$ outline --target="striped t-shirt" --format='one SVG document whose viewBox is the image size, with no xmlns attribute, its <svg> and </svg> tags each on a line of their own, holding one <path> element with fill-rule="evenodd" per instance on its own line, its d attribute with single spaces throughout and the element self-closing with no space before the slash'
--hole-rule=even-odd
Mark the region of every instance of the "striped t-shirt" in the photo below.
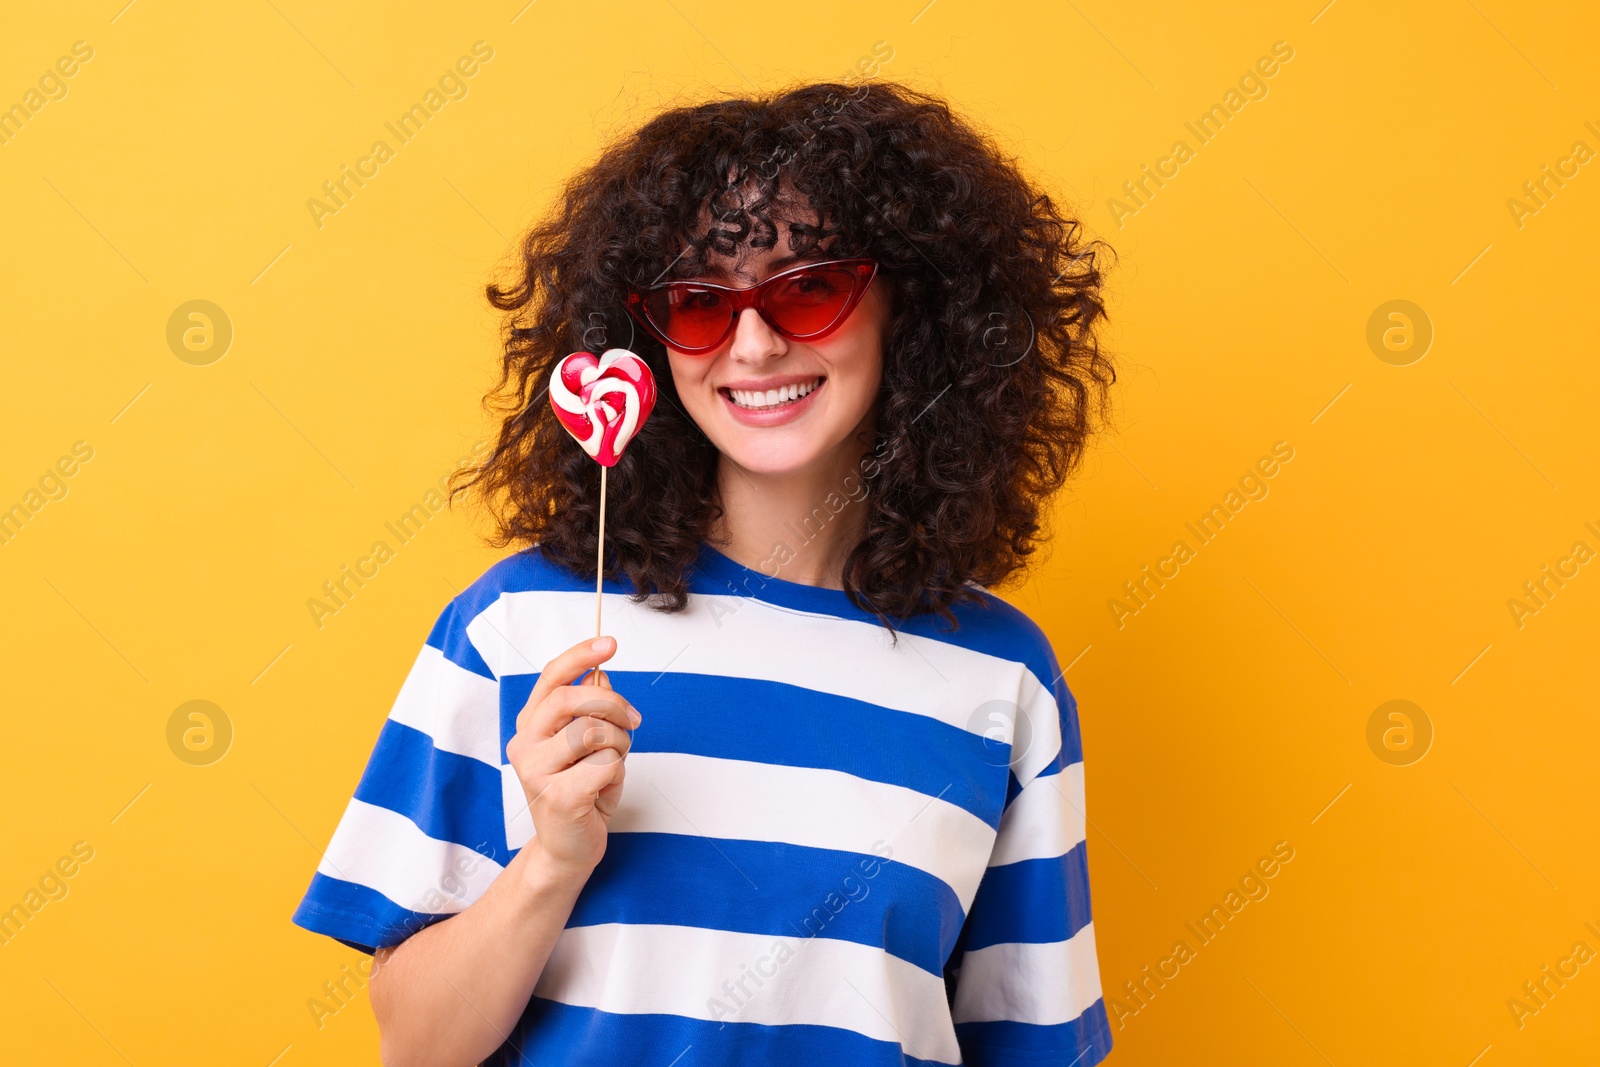
<svg viewBox="0 0 1600 1067">
<path fill-rule="evenodd" d="M 619 644 L 605 668 L 614 688 L 641 712 L 604 855 L 583 889 L 515 1030 L 486 1064 L 835 1065 L 944 1064 L 1092 1067 L 1110 1052 L 1111 1038 L 1099 980 L 1085 854 L 1084 782 L 1077 711 L 1046 636 L 1025 614 L 985 591 L 983 603 L 959 606 L 955 631 L 933 614 L 908 621 L 892 644 L 889 631 L 838 591 L 768 577 L 704 545 L 691 578 L 689 608 L 673 615 L 627 599 L 624 584 L 606 584 L 603 627 Z M 505 751 L 543 664 L 593 633 L 594 583 L 555 566 L 533 549 L 500 561 L 444 609 L 409 673 L 293 922 L 366 951 L 392 945 L 473 903 L 534 832 L 522 789 Z"/>
</svg>

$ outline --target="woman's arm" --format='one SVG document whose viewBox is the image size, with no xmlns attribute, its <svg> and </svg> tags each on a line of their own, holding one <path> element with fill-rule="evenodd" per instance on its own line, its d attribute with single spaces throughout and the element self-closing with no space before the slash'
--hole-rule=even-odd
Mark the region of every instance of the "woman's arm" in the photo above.
<svg viewBox="0 0 1600 1067">
<path fill-rule="evenodd" d="M 582 889 L 604 852 L 608 822 L 620 799 L 630 729 L 639 723 L 638 713 L 606 683 L 580 686 L 568 684 L 615 653 L 614 640 L 603 638 L 575 646 L 546 666 L 519 720 L 506 754 L 523 783 L 536 833 L 476 901 L 458 914 L 423 929 L 397 946 L 379 951 L 368 990 L 381 1035 L 381 1058 L 386 1067 L 472 1067 L 505 1042 L 524 1010 Z"/>
<path fill-rule="evenodd" d="M 534 837 L 477 900 L 459 914 L 424 929 L 392 949 L 379 949 L 369 989 L 381 1036 L 381 1059 L 385 1067 L 471 1067 L 504 1043 L 525 1008 L 589 872 L 562 867 L 548 858 Z"/>
</svg>

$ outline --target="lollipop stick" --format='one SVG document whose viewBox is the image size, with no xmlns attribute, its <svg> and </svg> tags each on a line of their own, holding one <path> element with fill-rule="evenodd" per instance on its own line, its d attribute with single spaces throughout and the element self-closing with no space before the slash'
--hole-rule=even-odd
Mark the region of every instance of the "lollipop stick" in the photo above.
<svg viewBox="0 0 1600 1067">
<path fill-rule="evenodd" d="M 596 638 L 601 637 L 601 623 L 603 578 L 604 544 L 607 473 L 607 466 L 601 465 L 601 473 L 598 538 L 597 543 L 596 625 Z M 600 685 L 600 675 L 598 668 L 593 672 L 593 684 Z"/>
</svg>

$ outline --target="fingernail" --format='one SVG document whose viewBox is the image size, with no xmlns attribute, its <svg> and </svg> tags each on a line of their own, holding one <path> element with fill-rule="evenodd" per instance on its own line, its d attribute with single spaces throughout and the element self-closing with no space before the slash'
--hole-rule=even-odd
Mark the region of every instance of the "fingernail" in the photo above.
<svg viewBox="0 0 1600 1067">
<path fill-rule="evenodd" d="M 642 720 L 642 716 L 636 711 L 630 711 L 630 721 L 633 726 L 637 727 Z"/>
<path fill-rule="evenodd" d="M 605 650 L 610 639 L 607 637 L 603 637 L 595 639 L 591 644 L 592 651 L 600 652 Z"/>
</svg>

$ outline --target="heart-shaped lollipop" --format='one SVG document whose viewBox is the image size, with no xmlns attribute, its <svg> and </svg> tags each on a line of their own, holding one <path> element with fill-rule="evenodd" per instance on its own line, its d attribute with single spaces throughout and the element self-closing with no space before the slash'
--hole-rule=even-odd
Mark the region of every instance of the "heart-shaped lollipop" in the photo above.
<svg viewBox="0 0 1600 1067">
<path fill-rule="evenodd" d="M 552 372 L 549 393 L 555 416 L 591 457 L 604 467 L 614 466 L 653 410 L 657 390 L 651 370 L 642 359 L 627 349 L 611 348 L 598 357 L 588 352 L 575 352 L 562 359 Z"/>
<path fill-rule="evenodd" d="M 606 470 L 616 464 L 653 409 L 657 390 L 651 370 L 641 358 L 626 349 L 611 348 L 598 357 L 586 351 L 575 352 L 559 361 L 553 370 L 548 389 L 554 413 L 562 425 L 601 466 L 596 556 L 596 638 L 600 637 L 605 565 Z M 593 684 L 599 684 L 599 670 L 592 673 Z"/>
</svg>

